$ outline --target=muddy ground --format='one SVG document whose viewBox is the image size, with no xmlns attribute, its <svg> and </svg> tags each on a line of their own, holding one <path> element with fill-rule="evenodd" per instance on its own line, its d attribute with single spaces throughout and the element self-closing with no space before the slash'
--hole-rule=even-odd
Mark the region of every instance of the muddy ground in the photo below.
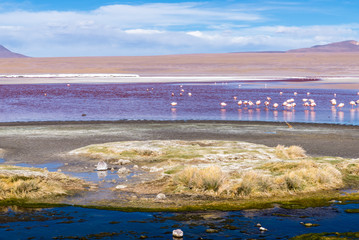
<svg viewBox="0 0 359 240">
<path fill-rule="evenodd" d="M 4 158 L 7 164 L 24 163 L 40 163 L 66 161 L 74 160 L 64 155 L 74 149 L 93 144 L 120 141 L 147 140 L 226 140 L 243 141 L 275 147 L 279 144 L 287 146 L 298 145 L 304 148 L 310 156 L 337 156 L 349 158 L 359 158 L 358 144 L 359 140 L 359 126 L 348 126 L 324 124 L 307 124 L 295 123 L 291 129 L 284 123 L 252 122 L 221 122 L 209 121 L 205 122 L 193 121 L 174 121 L 166 122 L 144 121 L 122 121 L 120 122 L 70 122 L 0 123 L 0 148 L 5 150 Z"/>
</svg>

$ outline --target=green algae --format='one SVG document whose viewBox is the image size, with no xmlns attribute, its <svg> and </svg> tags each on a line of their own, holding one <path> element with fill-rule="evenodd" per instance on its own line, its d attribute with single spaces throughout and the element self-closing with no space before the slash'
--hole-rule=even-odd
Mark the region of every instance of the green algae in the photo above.
<svg viewBox="0 0 359 240">
<path fill-rule="evenodd" d="M 342 233 L 336 232 L 333 232 L 329 233 L 310 233 L 297 236 L 289 239 L 292 240 L 335 240 L 358 239 L 359 237 L 359 232 L 350 232 Z"/>
</svg>

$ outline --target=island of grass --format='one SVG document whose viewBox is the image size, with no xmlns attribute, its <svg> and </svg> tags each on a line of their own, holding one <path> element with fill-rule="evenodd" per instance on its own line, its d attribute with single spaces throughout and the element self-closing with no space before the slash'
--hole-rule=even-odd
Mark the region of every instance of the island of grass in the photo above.
<svg viewBox="0 0 359 240">
<path fill-rule="evenodd" d="M 4 165 L 0 165 L 0 203 L 5 204 L 30 202 L 34 203 L 38 202 L 55 203 L 61 202 L 61 197 L 68 196 L 86 189 L 88 184 L 84 181 L 80 179 L 68 176 L 59 172 L 51 172 L 46 169 L 23 167 Z"/>
<path fill-rule="evenodd" d="M 271 206 L 275 203 L 279 203 L 284 207 L 304 207 L 330 204 L 330 200 L 342 200 L 359 198 L 356 191 L 343 195 L 342 189 L 356 189 L 359 183 L 359 159 L 346 159 L 338 157 L 313 157 L 307 156 L 305 150 L 298 146 L 285 147 L 280 145 L 274 148 L 246 142 L 203 140 L 199 141 L 158 140 L 154 141 L 139 141 L 117 142 L 92 145 L 71 151 L 70 155 L 95 163 L 99 161 L 106 161 L 110 168 L 117 165 L 119 175 L 135 174 L 134 180 L 112 188 L 118 192 L 119 201 L 105 199 L 92 203 L 98 207 L 140 210 L 171 210 L 175 211 L 184 210 L 209 209 L 234 210 L 248 208 L 261 208 Z M 126 196 L 125 202 L 122 196 Z"/>
</svg>

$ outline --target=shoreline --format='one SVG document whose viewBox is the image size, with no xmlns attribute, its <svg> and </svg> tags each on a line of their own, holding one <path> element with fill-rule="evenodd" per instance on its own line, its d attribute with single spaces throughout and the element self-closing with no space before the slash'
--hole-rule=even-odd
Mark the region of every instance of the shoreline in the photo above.
<svg viewBox="0 0 359 240">
<path fill-rule="evenodd" d="M 2 77 L 6 75 L 0 76 L 0 85 L 46 84 L 164 84 L 168 83 L 179 84 L 183 83 L 202 84 L 213 84 L 227 82 L 234 82 L 246 84 L 256 84 L 261 85 L 264 83 L 266 88 L 284 88 L 288 89 L 301 88 L 344 89 L 359 89 L 359 76 L 280 76 L 282 75 L 275 76 L 233 75 L 213 76 L 215 75 L 203 76 L 194 75 L 192 76 L 179 76 L 175 75 L 163 76 L 144 76 L 133 74 L 135 76 L 117 76 L 114 74 L 97 74 L 100 76 L 91 76 L 91 74 L 65 74 L 61 77 L 50 77 L 44 74 L 44 77 L 37 77 L 40 75 L 21 75 L 22 77 Z M 79 75 L 75 77 L 71 77 L 71 75 Z"/>
</svg>

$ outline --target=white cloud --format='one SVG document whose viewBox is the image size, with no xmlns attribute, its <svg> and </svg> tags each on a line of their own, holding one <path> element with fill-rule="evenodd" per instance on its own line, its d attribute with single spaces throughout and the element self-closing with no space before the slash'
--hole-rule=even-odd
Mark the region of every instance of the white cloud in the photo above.
<svg viewBox="0 0 359 240">
<path fill-rule="evenodd" d="M 71 56 L 126 55 L 145 55 L 210 52 L 231 52 L 261 50 L 285 50 L 298 47 L 305 47 L 322 43 L 359 38 L 359 24 L 317 26 L 287 26 L 283 25 L 267 26 L 262 22 L 265 17 L 256 11 L 248 8 L 223 6 L 217 7 L 206 5 L 202 3 L 158 3 L 156 4 L 130 5 L 114 5 L 104 6 L 92 11 L 75 12 L 71 11 L 42 11 L 38 12 L 24 11 L 14 11 L 0 13 L 0 43 L 14 51 L 31 56 Z"/>
</svg>

